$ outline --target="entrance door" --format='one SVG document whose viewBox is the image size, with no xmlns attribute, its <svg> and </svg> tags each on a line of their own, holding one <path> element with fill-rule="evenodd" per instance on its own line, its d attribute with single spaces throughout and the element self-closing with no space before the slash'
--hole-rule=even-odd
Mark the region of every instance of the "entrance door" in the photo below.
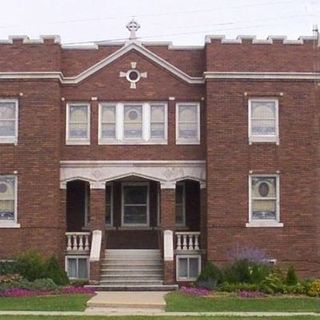
<svg viewBox="0 0 320 320">
<path fill-rule="evenodd" d="M 149 183 L 140 182 L 122 183 L 122 195 L 121 222 L 122 226 L 130 226 L 147 227 L 150 225 L 149 212 Z"/>
</svg>

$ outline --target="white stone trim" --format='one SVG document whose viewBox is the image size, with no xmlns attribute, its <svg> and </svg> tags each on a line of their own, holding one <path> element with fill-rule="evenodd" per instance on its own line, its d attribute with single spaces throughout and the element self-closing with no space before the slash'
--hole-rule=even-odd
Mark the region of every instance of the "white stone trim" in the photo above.
<svg viewBox="0 0 320 320">
<path fill-rule="evenodd" d="M 174 235 L 173 236 L 173 231 L 169 230 L 165 230 L 163 234 L 163 238 L 164 244 L 163 243 L 164 257 L 164 261 L 173 261 L 174 259 L 173 239 Z"/>
<path fill-rule="evenodd" d="M 206 161 L 201 160 L 187 161 L 174 160 L 170 161 L 165 160 L 163 161 L 134 160 L 112 161 L 60 161 L 60 189 L 66 189 L 67 182 L 75 180 L 84 180 L 90 182 L 90 188 L 97 189 L 105 189 L 105 183 L 111 181 L 129 176 L 135 176 L 159 182 L 162 189 L 175 189 L 176 182 L 187 179 L 198 181 L 200 184 L 205 182 L 206 178 Z"/>
<path fill-rule="evenodd" d="M 218 72 L 208 71 L 204 73 L 205 79 L 251 79 L 272 80 L 320 80 L 320 73 L 314 72 Z"/>
<path fill-rule="evenodd" d="M 102 231 L 100 230 L 94 230 L 92 233 L 91 248 L 90 253 L 90 257 L 89 261 L 91 262 L 100 261 L 100 257 L 102 238 Z M 88 272 L 89 274 L 89 269 Z"/>
</svg>

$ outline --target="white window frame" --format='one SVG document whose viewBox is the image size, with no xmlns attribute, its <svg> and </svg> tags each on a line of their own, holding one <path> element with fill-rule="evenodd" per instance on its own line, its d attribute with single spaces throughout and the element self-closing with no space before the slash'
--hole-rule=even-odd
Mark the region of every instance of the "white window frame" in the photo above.
<svg viewBox="0 0 320 320">
<path fill-rule="evenodd" d="M 274 143 L 279 144 L 279 100 L 275 98 L 250 98 L 248 101 L 248 130 L 249 144 L 262 142 Z M 252 132 L 252 103 L 255 102 L 264 102 L 268 103 L 272 102 L 275 103 L 275 135 L 253 135 Z"/>
<path fill-rule="evenodd" d="M 125 182 L 121 183 L 121 226 L 126 227 L 149 227 L 150 225 L 150 186 L 149 182 Z M 147 209 L 146 213 L 147 215 L 147 219 L 146 223 L 140 224 L 132 224 L 124 223 L 124 187 L 126 186 L 146 186 L 147 188 L 147 205 L 146 203 Z"/>
<path fill-rule="evenodd" d="M 182 206 L 183 222 L 181 223 L 176 223 L 176 227 L 185 227 L 186 225 L 186 185 L 185 181 L 181 181 L 176 183 L 176 187 L 177 185 L 181 185 L 182 187 Z M 176 203 L 175 204 L 176 206 Z"/>
<path fill-rule="evenodd" d="M 90 145 L 91 128 L 90 127 L 91 116 L 90 103 L 82 102 L 71 102 L 66 104 L 66 145 Z M 69 135 L 69 130 L 70 122 L 69 124 L 70 119 L 68 118 L 70 118 L 69 113 L 70 115 L 70 107 L 72 107 L 73 106 L 83 106 L 87 107 L 87 137 L 85 138 L 70 138 Z"/>
<path fill-rule="evenodd" d="M 0 139 L 0 144 L 14 144 L 16 145 L 18 141 L 18 128 L 19 120 L 18 122 L 19 112 L 19 106 L 18 99 L 0 99 L 0 103 L 15 103 L 15 132 L 14 136 L 1 136 Z"/>
<path fill-rule="evenodd" d="M 180 103 L 176 103 L 176 142 L 177 145 L 184 144 L 199 145 L 201 140 L 200 136 L 201 134 L 200 130 L 201 126 L 200 121 L 200 103 L 198 102 L 178 102 Z M 197 114 L 197 135 L 196 139 L 188 139 L 179 137 L 179 110 L 180 106 L 186 106 L 184 105 L 196 106 Z"/>
<path fill-rule="evenodd" d="M 89 256 L 75 255 L 69 255 L 65 256 L 65 271 L 67 274 L 69 279 L 72 280 L 77 280 L 75 279 L 84 280 L 88 280 L 90 277 L 90 267 Z M 68 272 L 69 261 L 67 261 L 71 258 L 72 259 L 76 259 L 77 261 L 77 275 L 78 273 L 78 260 L 81 259 L 86 259 L 87 261 L 87 271 L 88 277 L 86 278 L 73 277 L 69 277 Z"/>
<path fill-rule="evenodd" d="M 15 200 L 14 207 L 14 211 L 15 209 L 14 216 L 14 220 L 5 220 L 1 221 L 0 219 L 0 228 L 20 228 L 21 226 L 18 222 L 18 177 L 15 175 L 0 175 L 2 177 L 10 178 L 14 178 L 15 182 L 15 191 L 14 189 L 15 194 L 14 195 L 15 197 L 14 202 Z"/>
<path fill-rule="evenodd" d="M 283 227 L 283 223 L 280 222 L 280 176 L 277 174 L 251 174 L 250 176 L 249 174 L 248 187 L 249 185 L 248 200 L 249 208 L 248 223 L 246 223 L 246 227 Z M 276 220 L 263 219 L 259 220 L 252 219 L 252 201 L 253 203 L 252 194 L 252 179 L 255 178 L 259 178 L 259 177 L 263 178 L 264 177 L 271 177 L 276 178 Z"/>
<path fill-rule="evenodd" d="M 201 255 L 176 255 L 176 280 L 179 281 L 194 281 L 198 278 L 197 277 L 193 278 L 194 277 L 189 277 L 189 259 L 192 258 L 198 258 L 198 265 L 199 275 L 201 271 Z M 187 258 L 188 260 L 187 269 L 188 267 L 188 276 L 186 277 L 180 277 L 179 274 L 179 260 L 182 258 Z"/>
<path fill-rule="evenodd" d="M 113 183 L 107 183 L 106 186 L 110 187 L 110 224 L 107 224 L 106 222 L 106 227 L 113 227 L 114 219 L 114 205 L 113 201 L 114 187 Z"/>
<path fill-rule="evenodd" d="M 134 102 L 129 102 L 103 102 L 99 103 L 99 112 L 98 129 L 98 144 L 101 145 L 119 144 L 122 145 L 139 145 L 143 144 L 158 145 L 164 145 L 168 143 L 168 104 L 165 102 L 142 102 L 138 101 Z M 129 105 L 142 105 L 142 138 L 124 138 L 124 106 Z M 102 138 L 102 106 L 111 106 L 115 105 L 116 109 L 116 138 Z M 165 118 L 164 125 L 164 138 L 151 138 L 151 106 L 160 104 L 164 106 L 164 113 Z"/>
</svg>

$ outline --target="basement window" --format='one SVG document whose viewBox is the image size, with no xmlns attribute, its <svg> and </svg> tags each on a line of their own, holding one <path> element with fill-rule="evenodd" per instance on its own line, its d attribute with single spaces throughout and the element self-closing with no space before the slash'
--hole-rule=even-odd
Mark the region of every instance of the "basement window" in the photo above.
<svg viewBox="0 0 320 320">
<path fill-rule="evenodd" d="M 88 257 L 80 256 L 67 256 L 66 259 L 65 265 L 65 269 L 70 280 L 71 279 L 88 279 L 89 277 L 89 261 Z"/>
<path fill-rule="evenodd" d="M 199 275 L 201 271 L 201 256 L 199 255 L 177 255 L 176 258 L 176 277 L 177 281 L 195 281 Z"/>
</svg>

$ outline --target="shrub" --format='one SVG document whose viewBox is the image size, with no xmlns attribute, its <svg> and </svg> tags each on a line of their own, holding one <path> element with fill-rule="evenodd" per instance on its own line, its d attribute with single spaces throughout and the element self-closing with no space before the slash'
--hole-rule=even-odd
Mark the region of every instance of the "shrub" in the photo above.
<svg viewBox="0 0 320 320">
<path fill-rule="evenodd" d="M 64 285 L 69 284 L 69 280 L 65 271 L 61 268 L 56 257 L 52 256 L 53 257 L 49 258 L 45 265 L 45 277 L 53 280 L 55 284 L 60 285 Z"/>
<path fill-rule="evenodd" d="M 49 278 L 46 278 L 42 279 L 37 279 L 33 282 L 30 283 L 30 289 L 40 290 L 41 291 L 54 290 L 58 289 L 58 285 L 51 279 Z"/>
<path fill-rule="evenodd" d="M 0 261 L 0 275 L 13 274 L 14 274 L 18 273 L 17 269 L 17 265 L 15 261 Z"/>
<path fill-rule="evenodd" d="M 80 280 L 72 280 L 70 281 L 70 285 L 74 287 L 82 287 L 89 284 L 89 281 L 88 280 L 84 280 L 78 279 Z"/>
<path fill-rule="evenodd" d="M 279 271 L 275 271 L 270 274 L 261 282 L 260 287 L 261 291 L 269 294 L 280 293 L 284 293 L 285 282 L 282 273 Z"/>
<path fill-rule="evenodd" d="M 224 269 L 224 278 L 227 282 L 232 283 L 252 283 L 257 284 L 264 280 L 271 272 L 271 267 L 265 264 L 258 262 L 251 261 L 247 259 L 237 260 L 233 264 L 229 266 Z"/>
<path fill-rule="evenodd" d="M 314 280 L 311 284 L 309 290 L 307 292 L 308 295 L 313 297 L 320 296 L 320 280 L 318 279 L 319 280 Z"/>
<path fill-rule="evenodd" d="M 197 282 L 200 287 L 203 287 L 208 289 L 212 289 L 218 284 L 222 282 L 222 273 L 220 269 L 217 266 L 210 262 L 207 262 L 207 263 L 201 272 L 197 279 Z"/>
<path fill-rule="evenodd" d="M 25 253 L 18 257 L 16 261 L 18 273 L 22 275 L 22 277 L 30 281 L 34 281 L 35 279 L 44 278 L 45 278 L 46 273 L 46 269 L 45 262 L 40 254 L 34 251 L 30 251 Z"/>
<path fill-rule="evenodd" d="M 241 283 L 231 283 L 225 282 L 221 284 L 220 284 L 218 288 L 221 291 L 228 292 L 247 291 L 255 291 L 259 290 L 259 286 L 255 284 Z"/>
<path fill-rule="evenodd" d="M 14 282 L 19 281 L 22 279 L 21 275 L 19 274 L 8 274 L 4 275 L 1 275 L 0 278 L 0 284 L 5 284 Z"/>
<path fill-rule="evenodd" d="M 298 282 L 298 280 L 294 267 L 291 265 L 288 269 L 286 277 L 286 284 L 290 286 L 296 285 Z"/>
</svg>

